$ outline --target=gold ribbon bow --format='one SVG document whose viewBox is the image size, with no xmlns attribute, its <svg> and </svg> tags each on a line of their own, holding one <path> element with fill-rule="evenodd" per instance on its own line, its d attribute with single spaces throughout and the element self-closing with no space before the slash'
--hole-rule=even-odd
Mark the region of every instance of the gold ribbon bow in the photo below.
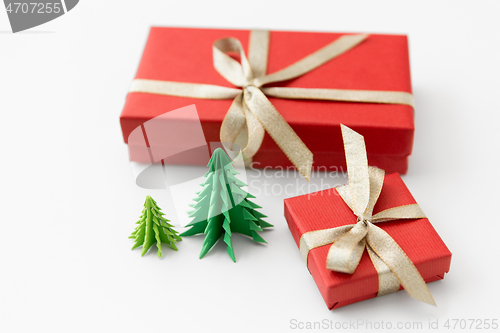
<svg viewBox="0 0 500 333">
<path fill-rule="evenodd" d="M 412 262 L 391 236 L 374 224 L 392 220 L 425 218 L 425 215 L 417 203 L 388 209 L 373 215 L 371 214 L 381 192 L 385 171 L 368 165 L 364 140 L 362 136 L 344 125 L 341 126 L 347 163 L 349 184 L 335 189 L 357 217 L 357 224 L 308 232 L 302 235 L 300 241 L 300 251 L 306 262 L 310 250 L 328 244 L 332 244 L 328 253 L 326 266 L 329 270 L 352 274 L 357 267 L 366 248 L 378 274 L 379 280 L 379 287 L 378 296 L 398 291 L 401 284 L 411 297 L 429 304 L 436 305 L 425 282 Z"/>
<path fill-rule="evenodd" d="M 138 92 L 204 99 L 235 99 L 221 124 L 220 137 L 221 142 L 230 144 L 229 149 L 233 149 L 232 145 L 246 124 L 248 132 L 247 146 L 242 150 L 243 159 L 247 160 L 253 157 L 261 147 L 265 130 L 269 134 L 303 176 L 309 181 L 314 156 L 270 102 L 266 96 L 290 99 L 310 99 L 355 102 L 413 105 L 413 96 L 406 92 L 359 90 L 262 87 L 266 84 L 289 80 L 303 75 L 356 46 L 369 36 L 364 34 L 352 35 L 344 35 L 317 51 L 289 66 L 272 74 L 266 75 L 269 43 L 269 31 L 253 30 L 250 35 L 249 58 L 245 56 L 242 45 L 238 39 L 230 37 L 219 39 L 213 43 L 213 60 L 215 69 L 228 81 L 241 89 L 205 84 L 139 79 L 134 79 L 128 93 Z M 238 53 L 242 61 L 238 62 L 229 56 L 230 52 Z"/>
</svg>

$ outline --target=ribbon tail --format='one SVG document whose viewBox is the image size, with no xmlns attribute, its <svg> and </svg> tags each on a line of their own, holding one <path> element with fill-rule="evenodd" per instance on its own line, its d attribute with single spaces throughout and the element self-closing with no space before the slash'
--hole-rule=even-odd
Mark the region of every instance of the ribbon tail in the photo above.
<svg viewBox="0 0 500 333">
<path fill-rule="evenodd" d="M 372 220 L 372 213 L 377 201 L 379 197 L 383 186 L 385 171 L 376 167 L 368 166 L 369 177 L 370 181 L 370 195 L 368 204 L 366 209 L 364 213 L 364 217 L 368 220 Z"/>
<path fill-rule="evenodd" d="M 264 128 L 257 118 L 249 111 L 244 102 L 243 97 L 243 93 L 240 93 L 234 100 L 223 121 L 221 126 L 220 133 L 221 142 L 225 145 L 227 149 L 233 151 L 234 149 L 233 145 L 237 138 L 239 133 L 243 129 L 245 124 L 247 125 L 248 137 L 246 147 L 240 147 L 244 159 L 246 160 L 254 156 L 259 149 L 264 137 Z"/>
<path fill-rule="evenodd" d="M 265 129 L 292 163 L 306 179 L 308 181 L 310 180 L 313 158 L 313 154 L 306 146 L 289 125 L 278 112 L 260 89 L 252 86 L 247 86 L 244 92 L 244 100 L 249 109 L 256 117 Z"/>
<path fill-rule="evenodd" d="M 367 246 L 367 251 L 374 266 L 377 272 L 378 276 L 379 286 L 378 290 L 377 297 L 383 296 L 388 294 L 396 292 L 399 290 L 400 286 L 399 280 L 396 276 L 380 257 L 372 250 L 370 246 Z"/>
<path fill-rule="evenodd" d="M 368 223 L 368 232 L 366 238 L 368 244 L 371 248 L 384 262 L 396 276 L 403 287 L 410 296 L 418 300 L 431 305 L 436 305 L 434 300 L 425 282 L 415 266 L 406 254 L 392 238 L 385 231 L 369 222 Z"/>
</svg>

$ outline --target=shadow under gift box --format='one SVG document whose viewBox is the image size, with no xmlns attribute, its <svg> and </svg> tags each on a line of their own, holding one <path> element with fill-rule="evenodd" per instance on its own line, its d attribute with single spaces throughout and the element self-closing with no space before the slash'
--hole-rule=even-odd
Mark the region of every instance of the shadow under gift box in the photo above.
<svg viewBox="0 0 500 333">
<path fill-rule="evenodd" d="M 406 105 L 284 99 L 268 97 L 270 101 L 314 155 L 314 168 L 325 167 L 346 167 L 340 125 L 344 124 L 365 137 L 369 164 L 391 172 L 406 173 L 413 142 L 414 128 L 414 109 Z M 268 85 L 282 87 L 374 90 L 411 92 L 407 36 L 400 35 L 387 35 L 373 34 L 354 48 L 296 79 Z M 212 45 L 215 40 L 231 36 L 239 39 L 248 55 L 249 30 L 228 30 L 152 27 L 135 78 L 209 84 L 232 87 L 213 67 Z M 140 125 L 167 112 L 195 104 L 206 142 L 218 142 L 221 123 L 233 100 L 208 100 L 142 93 L 129 93 L 120 119 L 124 141 L 128 142 L 129 134 Z M 327 45 L 344 34 L 331 33 L 271 31 L 267 73 L 272 73 L 284 68 Z M 270 136 L 266 133 L 262 146 L 253 159 L 254 167 L 290 167 L 291 163 Z M 131 160 L 142 162 L 141 147 L 130 145 L 129 149 Z M 194 164 L 193 161 L 178 159 L 168 163 Z"/>
<path fill-rule="evenodd" d="M 308 268 L 316 283 L 329 309 L 335 309 L 356 302 L 376 297 L 378 290 L 378 276 L 368 254 L 365 250 L 358 267 L 353 274 L 342 273 L 331 271 L 326 268 L 327 255 L 331 244 L 313 249 L 309 252 L 308 263 Z M 430 223 L 428 219 L 417 219 L 413 220 L 399 220 L 375 224 L 388 233 L 404 251 L 416 267 L 425 281 L 430 282 L 443 279 L 445 274 L 449 271 L 451 259 L 451 253 Z M 356 223 L 356 217 L 334 188 L 296 197 L 285 199 L 285 217 L 295 242 L 299 246 L 301 236 L 306 232 L 337 227 Z M 374 214 L 389 208 L 416 203 L 403 181 L 397 173 L 386 175 L 380 196 L 374 208 Z"/>
</svg>

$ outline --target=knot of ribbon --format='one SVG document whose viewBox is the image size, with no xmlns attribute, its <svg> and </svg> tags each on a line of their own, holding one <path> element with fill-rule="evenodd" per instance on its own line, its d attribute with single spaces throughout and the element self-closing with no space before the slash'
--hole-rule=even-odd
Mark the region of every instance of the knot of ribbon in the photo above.
<svg viewBox="0 0 500 333">
<path fill-rule="evenodd" d="M 129 93 L 149 93 L 192 98 L 211 99 L 234 99 L 222 123 L 220 131 L 220 139 L 231 151 L 239 133 L 244 133 L 243 129 L 247 127 L 248 135 L 246 146 L 242 151 L 243 158 L 248 161 L 257 153 L 263 141 L 265 132 L 269 134 L 301 174 L 309 181 L 314 156 L 272 104 L 266 96 L 288 99 L 305 99 L 373 103 L 413 105 L 413 96 L 408 92 L 361 90 L 301 88 L 273 87 L 263 87 L 268 84 L 293 79 L 305 74 L 358 45 L 369 36 L 364 34 L 350 35 L 343 35 L 324 47 L 287 67 L 272 74 L 266 74 L 269 44 L 269 31 L 261 30 L 252 30 L 250 36 L 248 59 L 239 40 L 231 37 L 216 40 L 213 45 L 213 61 L 215 69 L 229 82 L 240 89 L 207 84 L 138 79 L 132 81 Z M 239 63 L 227 53 L 238 53 L 240 58 Z"/>
<path fill-rule="evenodd" d="M 373 209 L 381 193 L 385 172 L 375 167 L 368 166 L 364 140 L 362 136 L 344 125 L 341 125 L 347 164 L 349 184 L 335 188 L 337 192 L 357 217 L 356 224 L 308 232 L 302 235 L 300 241 L 300 251 L 307 264 L 308 255 L 311 250 L 317 247 L 331 244 L 327 257 L 326 268 L 338 272 L 352 274 L 356 270 L 365 248 L 378 274 L 379 282 L 378 296 L 398 291 L 401 285 L 411 297 L 429 304 L 436 305 L 425 282 L 412 262 L 390 235 L 376 225 L 376 223 L 394 220 L 409 219 L 417 219 L 426 217 L 418 204 L 412 204 L 391 208 L 372 215 Z"/>
</svg>

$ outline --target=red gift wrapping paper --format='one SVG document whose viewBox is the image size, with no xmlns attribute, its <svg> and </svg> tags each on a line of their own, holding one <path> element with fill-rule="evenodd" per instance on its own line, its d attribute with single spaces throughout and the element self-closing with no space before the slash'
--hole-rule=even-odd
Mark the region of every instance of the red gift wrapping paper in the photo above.
<svg viewBox="0 0 500 333">
<path fill-rule="evenodd" d="M 340 131 L 340 122 L 366 137 L 369 164 L 391 172 L 405 173 L 407 169 L 407 157 L 411 154 L 414 131 L 414 112 L 412 107 L 405 105 L 281 99 L 269 97 L 270 101 L 314 154 L 314 167 L 346 167 Z M 268 86 L 397 91 L 411 92 L 407 36 L 401 35 L 387 35 L 373 34 L 360 44 L 347 52 L 298 78 Z M 248 55 L 249 30 L 230 30 L 152 27 L 135 78 L 209 84 L 233 87 L 213 68 L 212 45 L 216 39 L 232 36 L 239 39 Z M 127 94 L 126 102 L 120 119 L 124 140 L 128 143 L 128 136 L 137 127 L 147 121 L 164 113 L 192 104 L 196 105 L 204 134 L 207 142 L 219 142 L 220 125 L 233 100 L 207 100 L 141 93 Z M 282 69 L 321 48 L 344 34 L 336 33 L 299 32 L 271 31 L 268 61 L 268 74 Z M 254 167 L 289 167 L 291 163 L 267 133 L 258 153 L 253 157 Z M 134 147 L 130 147 L 131 160 L 141 160 Z"/>
<path fill-rule="evenodd" d="M 378 291 L 378 276 L 366 250 L 354 274 L 348 274 L 331 271 L 326 268 L 326 260 L 330 244 L 310 250 L 308 261 L 308 268 L 329 309 L 335 309 L 356 302 L 375 297 Z M 426 282 L 436 281 L 444 278 L 444 274 L 449 271 L 451 259 L 451 253 L 430 223 L 428 219 L 416 219 L 412 220 L 400 220 L 376 223 L 396 241 L 416 267 Z M 311 231 L 325 229 L 356 223 L 356 217 L 352 211 L 345 203 L 334 188 L 292 198 L 285 199 L 285 217 L 295 242 L 299 247 L 301 234 Z M 389 208 L 416 203 L 414 199 L 401 178 L 397 173 L 386 175 L 381 194 L 374 209 L 374 214 Z"/>
</svg>

